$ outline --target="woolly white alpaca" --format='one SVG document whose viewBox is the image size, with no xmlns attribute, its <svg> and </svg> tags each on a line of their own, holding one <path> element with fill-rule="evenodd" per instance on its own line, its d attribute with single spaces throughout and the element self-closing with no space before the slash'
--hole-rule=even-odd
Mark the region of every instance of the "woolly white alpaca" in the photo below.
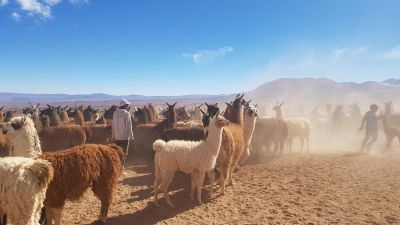
<svg viewBox="0 0 400 225">
<path fill-rule="evenodd" d="M 200 204 L 202 204 L 201 195 L 201 189 L 203 185 L 205 174 L 209 172 L 215 168 L 216 161 L 221 145 L 223 127 L 228 126 L 230 122 L 217 114 L 210 122 L 210 124 L 207 130 L 208 134 L 206 140 L 197 142 L 176 140 L 166 142 L 162 140 L 156 140 L 153 144 L 153 148 L 156 152 L 155 157 L 155 171 L 154 194 L 154 202 L 158 207 L 158 193 L 160 188 L 163 191 L 167 202 L 170 207 L 174 207 L 168 193 L 168 188 L 173 178 L 175 172 L 179 170 L 186 173 L 190 173 L 192 178 L 192 184 L 191 195 L 192 197 L 196 188 L 197 190 L 197 199 Z"/>
<path fill-rule="evenodd" d="M 38 157 L 42 153 L 40 145 L 40 140 L 38 136 L 33 122 L 31 118 L 27 116 L 18 116 L 13 118 L 12 118 L 10 122 L 5 123 L 1 125 L 3 130 L 3 133 L 7 133 L 11 135 L 12 139 L 12 148 L 9 156 L 16 156 L 34 158 Z M 21 127 L 24 127 L 25 132 L 14 132 Z"/>
<path fill-rule="evenodd" d="M 39 221 L 47 188 L 53 177 L 53 169 L 50 163 L 44 160 L 33 159 L 22 157 L 4 157 L 6 158 L 0 158 L 0 219 L 6 213 L 10 223 L 14 225 L 39 225 Z"/>
<path fill-rule="evenodd" d="M 288 127 L 288 138 L 287 140 L 288 148 L 291 152 L 294 138 L 299 137 L 301 142 L 301 145 L 300 150 L 302 151 L 304 144 L 304 140 L 306 140 L 307 144 L 307 151 L 309 151 L 309 139 L 311 127 L 311 123 L 308 118 L 302 117 L 284 118 L 283 109 L 282 110 L 283 103 L 281 103 L 274 106 L 273 109 L 276 113 L 276 118 L 279 119 L 285 119 L 286 122 Z"/>
</svg>

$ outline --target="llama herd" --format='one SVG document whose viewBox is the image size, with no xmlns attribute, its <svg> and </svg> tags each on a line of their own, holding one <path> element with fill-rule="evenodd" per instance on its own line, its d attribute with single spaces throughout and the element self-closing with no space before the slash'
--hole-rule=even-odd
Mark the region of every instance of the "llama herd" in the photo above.
<svg viewBox="0 0 400 225">
<path fill-rule="evenodd" d="M 0 177 L 3 181 L 0 185 L 0 224 L 4 225 L 8 222 L 15 225 L 60 224 L 65 201 L 77 201 L 83 196 L 86 190 L 90 188 L 101 203 L 99 221 L 106 223 L 108 212 L 122 168 L 123 154 L 121 148 L 113 144 L 111 125 L 113 114 L 119 107 L 115 106 L 107 107 L 101 117 L 98 109 L 80 106 L 73 108 L 47 105 L 43 110 L 38 105 L 30 104 L 30 107 L 24 108 L 21 116 L 12 111 L 3 112 L 3 106 L 0 110 L 0 151 L 4 157 L 0 159 Z M 134 108 L 132 115 L 133 131 L 135 138 L 133 148 L 134 154 L 154 160 L 155 173 L 154 188 L 154 204 L 160 206 L 158 196 L 161 190 L 169 207 L 175 207 L 170 198 L 168 188 L 177 170 L 190 175 L 191 181 L 191 198 L 197 197 L 198 204 L 202 204 L 201 192 L 206 174 L 209 180 L 209 191 L 212 198 L 214 185 L 218 184 L 221 194 L 225 194 L 225 186 L 234 186 L 234 171 L 239 169 L 248 161 L 262 159 L 273 146 L 273 155 L 282 154 L 285 149 L 291 152 L 294 139 L 298 138 L 301 144 L 300 148 L 301 152 L 305 146 L 309 152 L 311 130 L 313 122 L 319 120 L 312 117 L 285 117 L 282 103 L 277 103 L 273 108 L 275 117 L 259 117 L 258 107 L 245 100 L 243 95 L 238 95 L 230 102 L 225 102 L 225 106 L 221 108 L 216 104 L 195 105 L 192 110 L 188 110 L 183 106 L 177 107 L 177 103 L 171 104 L 167 103 L 165 107 L 157 106 L 150 103 L 141 108 Z M 388 104 L 387 113 L 382 120 L 384 131 L 390 143 L 396 136 L 400 141 L 399 115 L 393 113 Z M 332 113 L 332 118 L 337 122 L 344 117 L 339 108 Z M 356 106 L 353 111 L 357 112 Z"/>
</svg>

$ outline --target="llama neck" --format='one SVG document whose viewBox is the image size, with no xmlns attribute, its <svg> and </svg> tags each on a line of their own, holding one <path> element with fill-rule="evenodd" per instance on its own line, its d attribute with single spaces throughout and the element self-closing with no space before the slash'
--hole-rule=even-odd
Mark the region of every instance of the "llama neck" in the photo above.
<svg viewBox="0 0 400 225">
<path fill-rule="evenodd" d="M 284 115 L 283 117 L 283 110 L 280 108 L 279 107 L 276 111 L 276 118 L 279 119 L 283 119 Z"/>
<path fill-rule="evenodd" d="M 34 110 L 32 116 L 32 117 L 36 118 L 40 117 L 39 116 L 38 110 Z"/>
<path fill-rule="evenodd" d="M 383 128 L 385 132 L 385 134 L 388 129 L 387 121 L 386 120 L 386 116 L 382 118 L 382 122 Z"/>
<path fill-rule="evenodd" d="M 201 113 L 199 109 L 200 108 L 196 108 L 195 113 L 195 119 L 201 119 L 202 115 L 201 117 Z"/>
<path fill-rule="evenodd" d="M 391 116 L 392 114 L 392 110 L 391 106 L 386 106 L 385 109 L 385 114 L 383 115 L 387 116 Z"/>
<path fill-rule="evenodd" d="M 35 158 L 42 154 L 39 137 L 37 132 L 33 125 L 28 126 L 32 129 L 25 129 L 21 132 L 16 133 L 13 138 L 12 145 L 12 149 L 11 156 L 17 156 L 24 157 Z"/>
<path fill-rule="evenodd" d="M 234 106 L 234 108 L 231 112 L 229 117 L 228 117 L 230 121 L 231 122 L 235 123 L 241 126 L 243 126 L 243 107 L 239 102 L 238 106 Z"/>
<path fill-rule="evenodd" d="M 170 129 L 174 128 L 176 123 L 176 113 L 174 112 L 169 112 L 167 119 L 167 128 Z"/>
<path fill-rule="evenodd" d="M 246 115 L 244 118 L 244 122 L 243 135 L 245 145 L 249 145 L 251 141 L 255 126 L 256 122 L 256 117 L 250 117 Z"/>
<path fill-rule="evenodd" d="M 208 133 L 205 143 L 207 146 L 207 150 L 212 152 L 211 153 L 214 155 L 218 155 L 220 148 L 222 140 L 222 133 L 223 129 L 224 128 L 220 127 L 212 126 L 214 127 L 209 127 L 207 131 Z"/>
</svg>

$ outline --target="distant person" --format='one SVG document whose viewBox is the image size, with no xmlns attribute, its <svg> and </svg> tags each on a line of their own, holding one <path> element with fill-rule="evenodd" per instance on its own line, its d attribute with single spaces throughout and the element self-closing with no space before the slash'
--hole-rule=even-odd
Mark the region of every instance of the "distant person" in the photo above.
<svg viewBox="0 0 400 225">
<path fill-rule="evenodd" d="M 345 114 L 343 106 L 339 105 L 338 105 L 335 110 L 332 114 L 332 131 L 336 133 L 337 134 L 342 134 L 345 128 L 346 122 L 346 114 Z"/>
<path fill-rule="evenodd" d="M 361 147 L 360 152 L 363 152 L 366 147 L 368 151 L 374 142 L 376 142 L 378 135 L 378 122 L 379 118 L 377 114 L 376 114 L 378 110 L 378 106 L 376 104 L 372 104 L 370 107 L 370 111 L 366 112 L 366 113 L 363 118 L 360 130 L 363 130 L 365 125 L 365 127 L 366 131 L 364 139 Z"/>
<path fill-rule="evenodd" d="M 129 140 L 133 140 L 134 139 L 132 130 L 132 126 L 131 115 L 128 111 L 131 103 L 125 99 L 120 100 L 119 108 L 114 112 L 113 116 L 112 125 L 112 131 L 114 140 L 116 145 L 120 146 L 123 150 L 124 159 L 123 160 L 123 167 L 128 154 L 129 144 Z"/>
</svg>

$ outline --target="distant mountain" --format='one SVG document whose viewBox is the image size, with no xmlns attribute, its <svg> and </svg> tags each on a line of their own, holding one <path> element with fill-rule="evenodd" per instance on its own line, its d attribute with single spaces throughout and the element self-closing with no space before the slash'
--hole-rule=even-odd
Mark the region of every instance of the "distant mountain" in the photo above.
<svg viewBox="0 0 400 225">
<path fill-rule="evenodd" d="M 247 99 L 252 99 L 256 102 L 261 103 L 273 103 L 277 101 L 283 101 L 290 104 L 302 105 L 307 104 L 312 105 L 326 103 L 337 103 L 364 102 L 394 100 L 399 99 L 400 95 L 400 79 L 391 79 L 381 82 L 370 81 L 362 83 L 348 82 L 338 82 L 325 78 L 282 78 L 273 81 L 264 83 L 255 89 L 246 93 Z M 181 104 L 200 103 L 205 101 L 210 102 L 216 102 L 229 101 L 233 99 L 235 95 L 196 95 L 174 96 L 154 96 L 132 95 L 119 96 L 100 93 L 81 95 L 53 94 L 30 94 L 8 93 L 0 93 L 0 106 L 4 105 L 13 106 L 22 106 L 26 105 L 30 102 L 34 103 L 51 104 L 69 105 L 80 104 L 91 104 L 97 106 L 104 106 L 118 103 L 121 98 L 125 98 L 137 105 L 144 104 L 148 102 L 160 103 L 177 101 Z"/>
<path fill-rule="evenodd" d="M 381 101 L 399 98 L 400 94 L 400 88 L 392 85 L 387 85 L 383 83 L 371 81 L 362 83 L 348 82 L 338 82 L 325 78 L 303 78 L 299 79 L 291 78 L 284 78 L 265 83 L 252 91 L 248 92 L 248 96 L 255 99 L 257 102 L 266 103 L 278 101 L 284 101 L 293 104 L 300 104 L 304 103 L 315 104 L 331 102 L 332 103 L 343 103 L 356 101 L 360 102 Z"/>
<path fill-rule="evenodd" d="M 148 102 L 156 102 L 154 103 L 169 101 L 178 101 L 181 103 L 187 103 L 202 102 L 206 100 L 210 102 L 217 102 L 226 100 L 230 99 L 229 95 L 196 95 L 174 96 L 154 96 L 132 95 L 125 95 L 121 96 L 111 95 L 101 93 L 82 95 L 53 94 L 32 94 L 10 93 L 0 93 L 0 106 L 4 105 L 11 106 L 22 106 L 26 105 L 30 102 L 34 103 L 49 104 L 71 105 L 78 104 L 109 105 L 118 103 L 120 99 L 124 98 L 127 99 L 135 104 L 144 104 Z"/>
<path fill-rule="evenodd" d="M 391 78 L 389 79 L 388 79 L 382 82 L 382 83 L 394 85 L 400 85 L 400 79 Z"/>
</svg>

